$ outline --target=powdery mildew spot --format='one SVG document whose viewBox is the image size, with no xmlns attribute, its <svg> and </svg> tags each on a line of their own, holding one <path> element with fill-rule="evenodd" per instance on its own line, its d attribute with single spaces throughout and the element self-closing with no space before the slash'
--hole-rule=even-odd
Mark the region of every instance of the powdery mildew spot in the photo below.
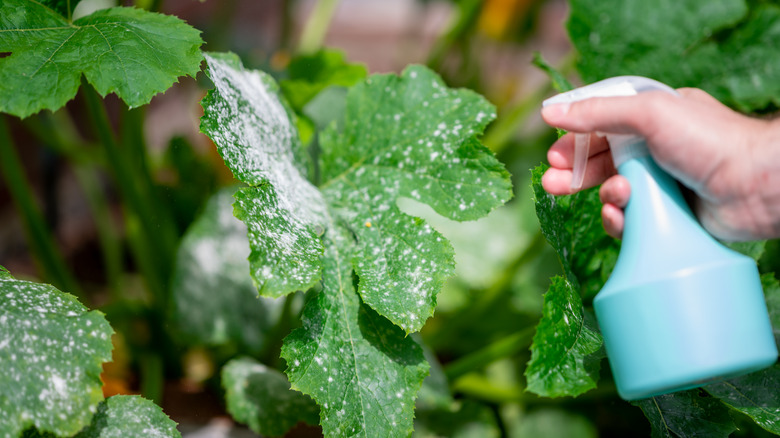
<svg viewBox="0 0 780 438">
<path fill-rule="evenodd" d="M 206 55 L 210 76 L 216 88 L 202 101 L 205 113 L 201 129 L 212 138 L 225 162 L 237 178 L 251 186 L 236 194 L 235 215 L 248 224 L 250 238 L 252 274 L 261 293 L 275 297 L 312 286 L 318 280 L 322 248 L 315 230 L 326 222 L 326 208 L 320 192 L 305 178 L 305 164 L 298 158 L 301 147 L 297 132 L 286 109 L 278 98 L 278 86 L 263 72 L 245 70 L 235 61 Z"/>
<path fill-rule="evenodd" d="M 0 430 L 5 436 L 16 437 L 29 426 L 62 435 L 72 435 L 87 424 L 102 396 L 100 378 L 101 364 L 111 359 L 111 339 L 112 329 L 100 313 L 87 311 L 73 296 L 63 293 L 48 285 L 18 280 L 0 276 L 0 362 L 2 369 L 0 376 Z"/>
</svg>

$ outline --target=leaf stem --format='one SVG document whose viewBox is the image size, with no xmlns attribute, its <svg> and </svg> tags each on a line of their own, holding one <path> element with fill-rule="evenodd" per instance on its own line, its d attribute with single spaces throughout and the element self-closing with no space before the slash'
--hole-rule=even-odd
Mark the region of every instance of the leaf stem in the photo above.
<svg viewBox="0 0 780 438">
<path fill-rule="evenodd" d="M 449 30 L 438 39 L 433 48 L 426 63 L 429 67 L 435 70 L 440 69 L 448 52 L 453 45 L 464 39 L 471 29 L 476 25 L 479 14 L 482 8 L 483 0 L 464 0 L 458 2 L 459 10 L 458 14 L 450 26 Z"/>
<path fill-rule="evenodd" d="M 535 327 L 528 327 L 503 338 L 481 349 L 448 364 L 444 368 L 444 372 L 449 381 L 453 381 L 470 372 L 484 368 L 487 365 L 500 359 L 511 356 L 521 351 L 530 345 L 535 331 Z"/>
<path fill-rule="evenodd" d="M 15 204 L 25 224 L 33 253 L 45 277 L 57 287 L 78 297 L 82 303 L 87 303 L 86 297 L 72 274 L 68 269 L 35 201 L 35 197 L 24 174 L 22 165 L 9 132 L 4 118 L 0 117 L 0 168 Z"/>
<path fill-rule="evenodd" d="M 76 131 L 71 120 L 66 111 L 62 110 L 54 114 L 48 111 L 43 111 L 36 117 L 31 117 L 25 120 L 25 124 L 29 131 L 55 152 L 67 157 L 89 205 L 97 231 L 109 291 L 114 300 L 121 299 L 122 250 L 120 234 L 111 216 L 110 207 L 102 190 L 97 167 L 105 164 L 105 157 L 97 147 L 87 147 Z"/>
<path fill-rule="evenodd" d="M 503 111 L 499 116 L 495 123 L 491 125 L 483 138 L 482 142 L 495 153 L 499 153 L 508 145 L 510 140 L 518 131 L 519 126 L 532 114 L 536 112 L 539 108 L 540 102 L 552 92 L 554 88 L 551 82 L 547 82 L 545 86 L 538 89 L 529 96 L 522 100 L 512 107 Z M 558 69 L 563 74 L 568 74 L 574 67 L 575 56 L 573 52 L 565 56 Z"/>
<path fill-rule="evenodd" d="M 120 149 L 109 122 L 107 113 L 100 97 L 92 86 L 82 79 L 82 88 L 90 117 L 97 135 L 102 145 L 120 193 L 126 204 L 126 216 L 128 233 L 131 246 L 149 287 L 156 299 L 162 301 L 157 304 L 164 307 L 167 303 L 167 284 L 166 279 L 168 272 L 166 268 L 173 258 L 175 242 L 171 242 L 171 233 L 166 229 L 161 229 L 161 225 L 166 228 L 164 222 L 155 222 L 156 215 L 150 200 L 152 194 L 144 193 L 142 181 L 145 177 L 132 166 L 133 161 Z"/>
<path fill-rule="evenodd" d="M 316 4 L 308 18 L 302 32 L 297 50 L 300 53 L 305 54 L 312 53 L 320 49 L 322 45 L 334 13 L 339 3 L 339 0 L 319 0 Z"/>
</svg>

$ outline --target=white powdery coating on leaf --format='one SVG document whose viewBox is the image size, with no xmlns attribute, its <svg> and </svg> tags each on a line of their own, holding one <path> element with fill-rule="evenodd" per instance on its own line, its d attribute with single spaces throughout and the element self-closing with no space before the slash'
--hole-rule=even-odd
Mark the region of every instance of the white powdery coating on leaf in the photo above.
<svg viewBox="0 0 780 438">
<path fill-rule="evenodd" d="M 261 72 L 235 69 L 215 58 L 205 55 L 209 65 L 210 76 L 221 98 L 213 101 L 213 105 L 209 108 L 221 129 L 209 133 L 213 141 L 218 144 L 228 165 L 237 177 L 248 184 L 256 186 L 263 182 L 269 182 L 275 189 L 279 207 L 301 222 L 309 224 L 320 224 L 324 222 L 325 205 L 319 190 L 306 179 L 295 165 L 293 149 L 299 143 L 297 131 L 275 91 L 268 88 L 270 79 L 263 80 Z"/>
<path fill-rule="evenodd" d="M 78 434 L 75 438 L 116 438 L 133 437 L 156 438 L 180 438 L 181 435 L 176 428 L 176 423 L 169 418 L 163 413 L 161 408 L 151 401 L 138 396 L 131 396 L 117 395 L 106 399 L 100 406 L 90 426 Z"/>
<path fill-rule="evenodd" d="M 333 127 L 321 137 L 324 185 L 323 192 L 330 205 L 344 206 L 335 210 L 348 224 L 358 239 L 355 269 L 360 279 L 359 292 L 367 304 L 408 332 L 418 331 L 433 313 L 438 292 L 454 267 L 453 252 L 449 242 L 423 222 L 399 212 L 396 203 L 399 197 L 407 197 L 429 205 L 438 213 L 455 220 L 472 220 L 485 215 L 511 197 L 511 185 L 507 171 L 475 138 L 495 116 L 493 106 L 472 91 L 448 89 L 437 75 L 424 67 L 414 66 L 407 69 L 401 77 L 390 75 L 375 76 L 349 91 L 344 132 L 338 134 Z"/>
<path fill-rule="evenodd" d="M 261 294 L 274 297 L 309 287 L 318 279 L 320 267 L 319 258 L 322 248 L 313 230 L 323 227 L 327 219 L 326 206 L 321 194 L 304 176 L 305 166 L 296 160 L 295 152 L 301 149 L 297 131 L 277 94 L 278 88 L 270 77 L 261 72 L 235 67 L 228 62 L 206 55 L 215 89 L 204 101 L 204 130 L 217 145 L 221 155 L 236 177 L 253 187 L 242 190 L 242 196 L 237 195 L 236 213 L 249 227 L 252 273 Z"/>
<path fill-rule="evenodd" d="M 29 426 L 63 435 L 71 435 L 86 425 L 102 397 L 100 380 L 101 364 L 111 359 L 111 337 L 112 331 L 106 320 L 97 312 L 88 312 L 75 298 L 47 285 L 5 278 L 0 280 L 0 363 L 3 371 L 0 375 L 0 429 L 13 437 Z"/>
</svg>

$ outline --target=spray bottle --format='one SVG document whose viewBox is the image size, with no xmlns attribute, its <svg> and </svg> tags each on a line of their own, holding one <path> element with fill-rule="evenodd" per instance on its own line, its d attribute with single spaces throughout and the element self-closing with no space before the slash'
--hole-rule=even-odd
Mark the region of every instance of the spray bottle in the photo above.
<svg viewBox="0 0 780 438">
<path fill-rule="evenodd" d="M 593 302 L 619 395 L 626 400 L 634 400 L 692 388 L 762 369 L 775 363 L 778 354 L 764 298 L 758 270 L 753 260 L 722 245 L 703 229 L 684 200 L 676 181 L 653 161 L 643 137 L 605 133 L 616 168 L 630 182 L 631 194 L 626 208 L 623 239 L 617 263 L 610 277 Z M 612 78 L 557 95 L 545 101 L 544 105 L 578 101 L 594 97 L 629 96 L 648 91 L 660 91 L 677 94 L 675 90 L 657 81 L 634 75 Z M 575 134 L 574 189 L 581 187 L 587 161 L 590 133 Z"/>
</svg>

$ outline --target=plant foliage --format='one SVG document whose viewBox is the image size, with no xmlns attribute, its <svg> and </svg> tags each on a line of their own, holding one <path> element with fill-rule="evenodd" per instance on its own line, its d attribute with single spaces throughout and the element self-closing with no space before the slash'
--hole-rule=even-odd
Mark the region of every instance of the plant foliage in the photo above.
<svg viewBox="0 0 780 438">
<path fill-rule="evenodd" d="M 0 5 L 0 52 L 11 52 L 10 56 L 0 58 L 0 111 L 24 118 L 43 109 L 57 110 L 76 95 L 82 75 L 103 96 L 114 93 L 132 108 L 149 102 L 154 95 L 167 89 L 182 75 L 193 75 L 198 71 L 202 56 L 199 48 L 202 42 L 197 31 L 175 17 L 153 13 L 133 8 L 120 7 L 101 10 L 72 22 L 44 4 L 30 0 L 4 0 Z"/>
<path fill-rule="evenodd" d="M 312 396 L 321 407 L 321 423 L 326 434 L 402 436 L 411 434 L 414 400 L 428 368 L 420 347 L 405 334 L 419 330 L 435 309 L 437 294 L 453 267 L 450 243 L 423 221 L 403 214 L 395 204 L 401 195 L 429 204 L 438 213 L 456 220 L 476 219 L 508 200 L 511 195 L 507 171 L 476 138 L 495 116 L 492 106 L 474 92 L 448 89 L 436 75 L 423 67 L 408 67 L 401 76 L 375 75 L 349 89 L 343 122 L 331 124 L 320 136 L 319 187 L 309 181 L 309 164 L 296 130 L 294 112 L 279 98 L 279 87 L 264 73 L 244 69 L 235 56 L 210 54 L 205 56 L 214 88 L 203 101 L 204 113 L 200 128 L 214 140 L 225 162 L 237 178 L 250 186 L 236 192 L 235 213 L 249 228 L 251 273 L 262 295 L 275 297 L 310 288 L 321 281 L 322 289 L 304 308 L 303 325 L 287 338 L 282 352 L 292 387 Z"/>
</svg>

